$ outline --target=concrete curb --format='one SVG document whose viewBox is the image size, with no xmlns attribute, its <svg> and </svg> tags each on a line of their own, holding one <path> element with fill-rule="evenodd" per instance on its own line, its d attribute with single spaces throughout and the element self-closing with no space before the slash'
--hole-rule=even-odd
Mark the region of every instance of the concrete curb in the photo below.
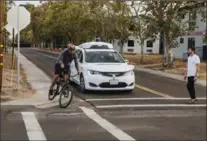
<svg viewBox="0 0 207 141">
<path fill-rule="evenodd" d="M 145 68 L 135 67 L 135 71 L 140 71 L 145 72 L 156 75 L 165 77 L 174 79 L 177 80 L 181 80 L 179 81 L 187 82 L 183 79 L 185 78 L 181 75 L 173 74 L 161 71 L 157 71 Z M 206 86 L 206 81 L 204 80 L 199 80 L 195 83 L 197 84 L 201 86 L 207 87 Z"/>
</svg>

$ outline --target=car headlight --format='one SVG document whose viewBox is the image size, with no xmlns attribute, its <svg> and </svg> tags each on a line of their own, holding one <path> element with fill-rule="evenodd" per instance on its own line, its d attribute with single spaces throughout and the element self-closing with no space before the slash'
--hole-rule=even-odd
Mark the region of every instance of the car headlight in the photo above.
<svg viewBox="0 0 207 141">
<path fill-rule="evenodd" d="M 96 71 L 90 70 L 88 70 L 89 74 L 94 75 L 99 75 L 100 73 Z"/>
<path fill-rule="evenodd" d="M 134 74 L 133 70 L 129 70 L 131 71 L 128 71 L 123 75 L 127 76 L 125 75 L 129 76 L 127 75 L 133 75 Z"/>
</svg>

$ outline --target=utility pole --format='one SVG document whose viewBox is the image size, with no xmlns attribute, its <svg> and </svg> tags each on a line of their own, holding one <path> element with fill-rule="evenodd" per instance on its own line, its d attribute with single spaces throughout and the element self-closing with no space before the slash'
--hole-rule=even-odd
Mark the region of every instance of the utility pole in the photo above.
<svg viewBox="0 0 207 141">
<path fill-rule="evenodd" d="M 2 91 L 2 83 L 3 69 L 3 51 L 4 45 L 3 46 L 4 39 L 3 41 L 4 36 L 3 32 L 4 28 L 4 21 L 5 7 L 5 0 L 1 0 L 0 3 L 0 95 Z"/>
</svg>

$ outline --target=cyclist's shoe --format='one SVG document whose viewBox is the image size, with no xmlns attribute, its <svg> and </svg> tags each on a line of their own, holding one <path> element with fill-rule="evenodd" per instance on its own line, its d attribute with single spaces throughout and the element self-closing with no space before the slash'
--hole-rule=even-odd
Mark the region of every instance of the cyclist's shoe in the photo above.
<svg viewBox="0 0 207 141">
<path fill-rule="evenodd" d="M 53 90 L 49 90 L 49 95 L 53 95 Z"/>
</svg>

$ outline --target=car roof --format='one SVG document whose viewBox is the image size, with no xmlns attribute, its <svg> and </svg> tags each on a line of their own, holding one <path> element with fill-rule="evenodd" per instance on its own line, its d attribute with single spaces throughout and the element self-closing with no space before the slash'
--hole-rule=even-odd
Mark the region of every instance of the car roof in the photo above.
<svg viewBox="0 0 207 141">
<path fill-rule="evenodd" d="M 101 51 L 99 52 L 103 51 L 112 52 L 117 52 L 113 49 L 85 49 L 87 53 L 88 52 L 92 52 Z"/>
<path fill-rule="evenodd" d="M 79 46 L 80 48 L 89 49 L 90 49 L 90 47 L 94 45 L 101 46 L 103 45 L 108 47 L 109 49 L 113 49 L 113 48 L 112 44 L 105 42 L 95 42 L 91 41 L 93 42 L 87 42 L 80 45 Z M 95 49 L 94 47 L 93 49 Z M 101 49 L 101 48 L 100 47 L 100 49 Z"/>
</svg>

